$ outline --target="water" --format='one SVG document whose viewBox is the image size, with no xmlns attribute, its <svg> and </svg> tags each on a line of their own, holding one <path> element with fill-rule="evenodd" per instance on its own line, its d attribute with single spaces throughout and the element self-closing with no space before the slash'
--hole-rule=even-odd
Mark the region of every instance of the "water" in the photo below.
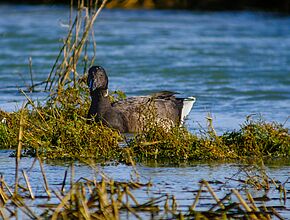
<svg viewBox="0 0 290 220">
<path fill-rule="evenodd" d="M 160 90 L 170 90 L 178 92 L 183 96 L 197 96 L 197 101 L 186 124 L 192 132 L 199 129 L 199 125 L 205 126 L 205 117 L 210 113 L 213 117 L 216 130 L 220 132 L 239 128 L 239 124 L 243 123 L 248 114 L 261 114 L 268 122 L 273 120 L 283 123 L 290 114 L 290 17 L 273 14 L 245 12 L 218 12 L 162 11 L 137 11 L 105 10 L 97 21 L 95 28 L 97 47 L 97 64 L 104 66 L 109 74 L 111 90 L 123 90 L 129 95 L 144 95 Z M 30 84 L 28 58 L 32 56 L 34 82 L 42 81 L 46 78 L 61 46 L 61 40 L 65 35 L 69 8 L 62 6 L 32 6 L 0 5 L 0 96 L 0 108 L 9 111 L 19 108 L 25 98 L 17 90 Z M 176 167 L 167 167 L 138 165 L 138 170 L 145 179 L 152 178 L 155 192 L 174 193 L 181 204 L 187 204 L 191 195 L 187 190 L 196 190 L 200 179 L 215 179 L 223 181 L 239 170 L 240 164 L 197 164 L 192 166 Z M 13 182 L 14 174 L 14 160 L 7 157 L 9 152 L 0 151 L 0 170 L 8 181 Z M 105 172 L 118 180 L 127 180 L 133 168 L 124 165 L 104 167 Z M 67 168 L 63 165 L 47 164 L 46 169 L 48 179 L 57 185 L 62 182 L 62 173 Z M 284 165 L 274 166 L 268 165 L 268 170 L 272 176 L 284 182 L 289 175 L 289 162 Z M 91 175 L 86 166 L 77 166 L 76 170 L 77 176 Z M 40 182 L 41 177 L 38 169 L 33 175 L 32 183 Z M 30 94 L 34 98 L 44 98 L 45 93 Z M 24 168 L 33 162 L 27 158 L 22 161 Z M 289 212 L 281 213 L 289 218 Z M 272 198 L 280 197 L 273 192 Z M 279 198 L 271 204 L 280 203 Z M 237 183 L 228 187 L 239 187 Z M 145 193 L 138 195 L 142 199 Z M 289 121 L 284 125 L 290 127 Z M 289 183 L 287 187 L 289 198 Z"/>
<path fill-rule="evenodd" d="M 211 181 L 215 181 L 210 184 L 220 199 L 224 197 L 232 189 L 238 189 L 245 199 L 245 191 L 246 187 L 255 199 L 265 195 L 265 190 L 255 190 L 255 188 L 237 181 L 229 180 L 229 178 L 237 180 L 239 179 L 244 180 L 248 178 L 247 173 L 254 176 L 254 169 L 245 164 L 224 164 L 211 162 L 207 164 L 199 163 L 183 165 L 176 167 L 157 164 L 137 165 L 136 168 L 140 175 L 140 181 L 146 184 L 149 180 L 154 184 L 149 191 L 147 187 L 132 191 L 139 203 L 144 203 L 152 198 L 156 198 L 164 194 L 175 195 L 179 211 L 188 212 L 188 207 L 192 205 L 195 197 L 199 188 L 199 181 L 203 179 Z M 287 200 L 285 205 L 282 194 L 272 185 L 270 190 L 266 195 L 272 200 L 264 202 L 266 206 L 273 206 L 285 219 L 290 218 L 289 190 L 290 184 L 288 180 L 289 174 L 289 165 L 272 163 L 267 165 L 266 172 L 270 177 L 283 183 L 287 191 Z M 132 167 L 120 164 L 116 165 L 97 166 L 96 171 L 82 164 L 76 163 L 74 166 L 74 179 L 77 180 L 81 177 L 92 179 L 95 178 L 100 180 L 99 172 L 104 172 L 108 178 L 112 178 L 118 181 L 131 181 L 131 176 L 135 176 Z M 44 168 L 50 190 L 61 190 L 65 172 L 67 169 L 68 173 L 65 190 L 69 191 L 70 177 L 70 164 L 60 163 L 45 163 Z M 22 158 L 19 170 L 23 169 L 27 171 L 34 195 L 45 196 L 44 183 L 38 162 L 33 163 L 34 159 L 30 158 Z M 14 159 L 9 158 L 11 151 L 2 151 L 0 154 L 0 174 L 4 176 L 5 180 L 9 185 L 14 183 L 15 168 Z M 208 210 L 215 202 L 209 193 L 203 192 L 201 195 L 200 201 L 197 206 L 197 210 Z M 50 201 L 44 198 L 34 201 L 30 201 L 31 206 L 38 211 L 37 204 L 44 204 L 49 203 L 54 204 L 59 201 L 53 197 Z M 24 178 L 20 175 L 20 183 L 25 186 Z M 255 201 L 258 207 L 264 204 L 262 201 Z M 238 201 L 233 195 L 233 201 Z"/>
<path fill-rule="evenodd" d="M 221 13 L 207 12 L 171 11 L 137 11 L 105 10 L 95 25 L 97 48 L 97 59 L 96 64 L 103 65 L 110 75 L 110 90 L 121 89 L 129 95 L 139 95 L 148 94 L 160 90 L 170 90 L 178 92 L 185 96 L 197 96 L 197 102 L 189 117 L 188 126 L 190 130 L 199 128 L 198 123 L 204 125 L 207 114 L 211 112 L 217 130 L 222 132 L 238 128 L 249 114 L 261 114 L 268 122 L 273 120 L 283 123 L 290 114 L 290 17 L 270 14 L 243 12 L 225 12 Z M 0 22 L 0 83 L 0 108 L 11 111 L 20 106 L 24 96 L 18 93 L 18 88 L 30 84 L 28 57 L 32 57 L 33 65 L 34 81 L 40 81 L 46 78 L 61 45 L 61 38 L 65 36 L 69 8 L 57 6 L 16 6 L 0 5 L 0 13 L 2 18 Z M 41 97 L 43 94 L 37 94 L 32 97 Z"/>
</svg>

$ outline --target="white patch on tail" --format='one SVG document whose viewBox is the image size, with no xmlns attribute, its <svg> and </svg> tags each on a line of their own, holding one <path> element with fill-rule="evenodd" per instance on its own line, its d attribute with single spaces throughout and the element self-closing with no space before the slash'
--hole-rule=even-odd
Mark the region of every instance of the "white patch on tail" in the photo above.
<svg viewBox="0 0 290 220">
<path fill-rule="evenodd" d="M 2 124 L 7 124 L 7 119 L 5 118 L 4 117 L 1 121 Z"/>
<path fill-rule="evenodd" d="M 185 98 L 183 101 L 183 105 L 181 115 L 181 125 L 183 124 L 185 119 L 190 112 L 194 103 L 196 102 L 196 98 L 194 97 L 187 97 L 189 98 Z"/>
</svg>

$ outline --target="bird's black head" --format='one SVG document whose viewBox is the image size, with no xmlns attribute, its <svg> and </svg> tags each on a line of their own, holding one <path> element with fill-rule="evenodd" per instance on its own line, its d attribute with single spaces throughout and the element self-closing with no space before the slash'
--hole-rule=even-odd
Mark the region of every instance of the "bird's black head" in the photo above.
<svg viewBox="0 0 290 220">
<path fill-rule="evenodd" d="M 103 67 L 99 66 L 93 66 L 89 69 L 88 74 L 88 76 L 87 83 L 91 93 L 98 89 L 103 90 L 107 90 L 108 88 L 108 78 L 106 73 Z"/>
</svg>

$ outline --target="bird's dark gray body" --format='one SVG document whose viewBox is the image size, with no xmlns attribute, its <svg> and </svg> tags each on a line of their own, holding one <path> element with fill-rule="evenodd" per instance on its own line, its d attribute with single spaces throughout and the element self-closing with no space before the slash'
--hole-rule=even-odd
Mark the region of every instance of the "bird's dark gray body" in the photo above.
<svg viewBox="0 0 290 220">
<path fill-rule="evenodd" d="M 108 78 L 103 67 L 95 66 L 90 68 L 88 78 L 88 83 L 92 100 L 88 115 L 88 118 L 94 118 L 98 121 L 101 121 L 107 125 L 125 133 L 130 132 L 138 132 L 143 126 L 142 120 L 150 114 L 154 114 L 157 121 L 167 122 L 172 125 L 181 123 L 183 119 L 182 114 L 184 99 L 176 98 L 172 92 L 162 92 L 156 93 L 150 96 L 142 96 L 132 97 L 119 101 L 111 103 L 108 94 Z"/>
</svg>

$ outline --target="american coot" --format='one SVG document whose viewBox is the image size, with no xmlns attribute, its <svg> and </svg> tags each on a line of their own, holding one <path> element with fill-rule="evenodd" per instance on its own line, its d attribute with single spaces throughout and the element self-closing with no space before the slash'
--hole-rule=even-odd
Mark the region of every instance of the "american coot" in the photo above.
<svg viewBox="0 0 290 220">
<path fill-rule="evenodd" d="M 159 122 L 173 125 L 183 124 L 185 118 L 189 113 L 195 101 L 195 97 L 183 98 L 176 98 L 175 93 L 166 91 L 156 93 L 150 96 L 140 96 L 132 97 L 116 102 L 111 103 L 108 93 L 108 77 L 104 68 L 98 66 L 94 66 L 89 69 L 87 83 L 89 88 L 92 101 L 88 114 L 88 118 L 100 121 L 109 126 L 119 130 L 124 133 L 139 131 L 143 126 L 142 119 L 149 113 L 154 114 L 154 118 Z"/>
</svg>

